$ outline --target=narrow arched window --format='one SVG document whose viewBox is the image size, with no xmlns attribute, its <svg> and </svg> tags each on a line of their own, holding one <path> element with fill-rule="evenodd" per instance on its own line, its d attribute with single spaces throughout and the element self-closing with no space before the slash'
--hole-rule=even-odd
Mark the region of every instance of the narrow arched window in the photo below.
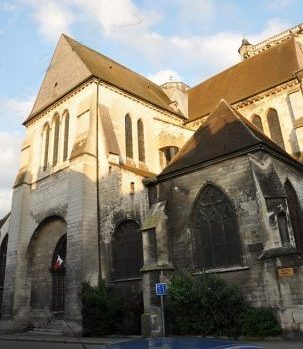
<svg viewBox="0 0 303 349">
<path fill-rule="evenodd" d="M 303 251 L 303 232 L 302 225 L 303 219 L 302 214 L 302 210 L 300 206 L 299 200 L 296 191 L 288 179 L 285 184 L 285 190 L 287 197 L 287 203 L 289 211 L 290 218 L 293 230 L 296 246 L 297 250 L 299 251 Z"/>
<path fill-rule="evenodd" d="M 123 279 L 136 278 L 141 277 L 140 269 L 142 268 L 143 264 L 143 249 L 141 232 L 139 225 L 135 221 L 131 220 L 125 220 L 117 226 L 113 237 L 112 246 L 113 279 Z"/>
<path fill-rule="evenodd" d="M 53 123 L 54 136 L 53 137 L 53 166 L 55 166 L 57 164 L 58 160 L 59 139 L 59 116 L 57 115 L 54 120 Z"/>
<path fill-rule="evenodd" d="M 47 168 L 48 166 L 49 146 L 50 128 L 48 124 L 46 126 L 45 124 L 43 135 L 44 153 L 43 164 L 43 168 L 44 172 Z"/>
<path fill-rule="evenodd" d="M 281 128 L 278 115 L 276 110 L 274 109 L 270 109 L 267 116 L 268 123 L 270 134 L 271 139 L 278 145 L 283 149 L 285 149 Z"/>
<path fill-rule="evenodd" d="M 66 161 L 68 156 L 68 150 L 69 132 L 69 114 L 67 111 L 64 115 L 64 137 L 63 154 L 63 161 Z"/>
<path fill-rule="evenodd" d="M 6 235 L 6 236 L 3 240 L 0 249 L 0 314 L 1 316 L 2 302 L 3 298 L 4 282 L 5 278 L 6 260 L 7 253 L 8 239 L 8 235 Z"/>
<path fill-rule="evenodd" d="M 126 157 L 132 159 L 133 157 L 133 149 L 132 130 L 132 124 L 130 116 L 127 114 L 125 117 L 125 134 L 126 152 Z"/>
<path fill-rule="evenodd" d="M 138 149 L 139 161 L 141 162 L 145 162 L 145 151 L 144 134 L 144 128 L 142 120 L 141 119 L 137 122 L 138 140 Z"/>
<path fill-rule="evenodd" d="M 235 209 L 227 196 L 218 188 L 212 185 L 207 185 L 200 193 L 195 203 L 192 217 L 195 246 L 195 258 L 197 267 L 201 270 L 206 269 L 212 269 L 229 267 L 241 265 L 242 261 L 239 233 Z"/>
<path fill-rule="evenodd" d="M 263 132 L 264 130 L 263 131 L 263 126 L 262 121 L 260 116 L 255 114 L 255 115 L 252 116 L 252 123 L 259 129 Z"/>
</svg>

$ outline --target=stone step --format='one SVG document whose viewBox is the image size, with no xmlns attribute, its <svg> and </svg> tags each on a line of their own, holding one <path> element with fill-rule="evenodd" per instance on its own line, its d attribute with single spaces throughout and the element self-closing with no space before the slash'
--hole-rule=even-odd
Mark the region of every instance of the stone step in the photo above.
<svg viewBox="0 0 303 349">
<path fill-rule="evenodd" d="M 63 331 L 51 331 L 47 329 L 34 329 L 27 332 L 27 335 L 40 336 L 61 336 L 63 335 Z"/>
</svg>

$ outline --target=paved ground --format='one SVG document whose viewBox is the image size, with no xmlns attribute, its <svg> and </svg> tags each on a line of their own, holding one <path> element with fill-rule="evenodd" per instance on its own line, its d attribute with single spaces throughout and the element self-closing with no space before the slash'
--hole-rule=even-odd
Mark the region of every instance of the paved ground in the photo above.
<svg viewBox="0 0 303 349">
<path fill-rule="evenodd" d="M 68 337 L 55 337 L 51 336 L 40 338 L 42 337 L 32 337 L 24 335 L 13 335 L 9 336 L 0 336 L 0 349 L 83 349 L 84 347 L 78 342 L 76 338 Z M 86 349 L 108 349 L 112 346 L 108 344 L 117 344 L 127 341 L 128 342 L 127 349 L 139 348 L 136 342 L 132 341 L 136 338 L 115 338 L 107 337 L 105 338 L 82 338 L 83 343 L 84 341 Z M 287 340 L 275 340 L 273 341 L 244 341 L 247 343 L 255 344 L 261 346 L 265 349 L 303 349 L 303 341 Z M 166 342 L 162 344 L 149 343 L 147 347 L 155 349 L 173 349 L 169 343 Z M 115 348 L 119 349 L 118 346 Z"/>
</svg>

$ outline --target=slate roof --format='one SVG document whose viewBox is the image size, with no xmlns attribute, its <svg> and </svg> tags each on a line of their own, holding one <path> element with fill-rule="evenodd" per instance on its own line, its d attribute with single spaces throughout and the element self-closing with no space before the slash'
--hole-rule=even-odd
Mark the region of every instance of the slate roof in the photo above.
<svg viewBox="0 0 303 349">
<path fill-rule="evenodd" d="M 8 213 L 4 218 L 0 219 L 0 230 L 5 223 L 9 217 L 10 215 L 10 213 Z"/>
<path fill-rule="evenodd" d="M 172 102 L 159 86 L 146 78 L 123 66 L 98 52 L 87 47 L 63 34 L 60 39 L 52 59 L 32 110 L 29 116 L 25 121 L 25 123 L 37 114 L 83 82 L 94 76 L 102 81 L 112 85 L 160 108 L 183 117 L 181 112 L 176 112 L 170 105 Z"/>
<path fill-rule="evenodd" d="M 188 122 L 195 120 L 212 112 L 221 99 L 225 99 L 230 105 L 262 92 L 288 81 L 294 78 L 294 73 L 303 68 L 303 54 L 293 37 L 277 45 L 269 49 L 245 60 L 231 67 L 190 89 L 188 93 L 189 117 Z"/>
<path fill-rule="evenodd" d="M 293 158 L 276 144 L 254 125 L 238 112 L 228 105 L 226 101 L 221 100 L 214 111 L 209 117 L 207 121 L 201 126 L 181 149 L 164 170 L 159 174 L 158 179 L 178 174 L 206 163 L 230 156 L 231 154 L 244 153 L 260 145 L 264 145 L 295 162 L 295 159 Z"/>
</svg>

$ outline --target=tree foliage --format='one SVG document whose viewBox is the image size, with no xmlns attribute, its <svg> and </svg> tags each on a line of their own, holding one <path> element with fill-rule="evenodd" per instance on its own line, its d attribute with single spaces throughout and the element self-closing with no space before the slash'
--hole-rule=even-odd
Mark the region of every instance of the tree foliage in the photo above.
<svg viewBox="0 0 303 349">
<path fill-rule="evenodd" d="M 244 319 L 242 326 L 242 334 L 246 336 L 255 336 L 262 337 L 275 336 L 281 334 L 282 330 L 280 325 L 272 309 L 270 308 L 250 308 L 247 313 Z"/>
<path fill-rule="evenodd" d="M 170 286 L 166 303 L 166 311 L 168 330 L 171 334 L 190 335 L 219 335 L 236 336 L 240 335 L 241 329 L 241 324 L 247 310 L 248 306 L 238 288 L 227 284 L 224 280 L 214 276 L 205 274 L 195 278 L 187 276 L 181 276 L 173 278 Z"/>
<path fill-rule="evenodd" d="M 98 286 L 94 287 L 89 285 L 86 281 L 82 286 L 82 316 L 83 336 L 100 336 L 104 335 L 115 334 L 124 315 L 124 308 L 122 299 L 116 295 L 114 291 L 105 284 L 105 282 L 101 282 Z"/>
</svg>

